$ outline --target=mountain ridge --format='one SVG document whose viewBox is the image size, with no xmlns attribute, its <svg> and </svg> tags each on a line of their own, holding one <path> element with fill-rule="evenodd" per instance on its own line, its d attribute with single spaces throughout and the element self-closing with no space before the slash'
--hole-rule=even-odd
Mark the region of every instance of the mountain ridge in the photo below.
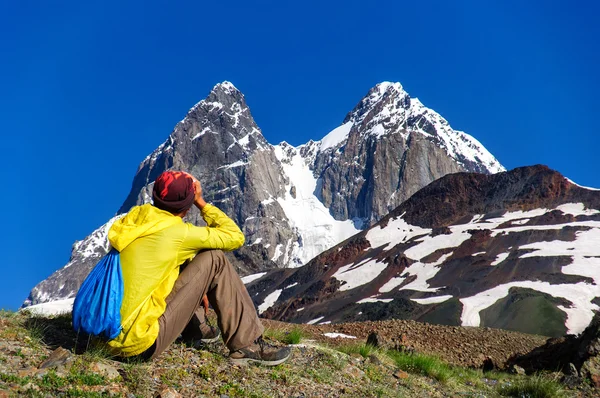
<svg viewBox="0 0 600 398">
<path fill-rule="evenodd" d="M 243 94 L 229 82 L 216 84 L 207 97 L 195 104 L 174 128 L 169 137 L 141 162 L 132 183 L 132 188 L 117 213 L 126 212 L 132 206 L 150 201 L 153 180 L 166 169 L 181 169 L 189 171 L 202 181 L 206 199 L 220 207 L 240 225 L 247 239 L 247 245 L 228 256 L 243 275 L 278 267 L 300 266 L 322 251 L 377 221 L 419 189 L 435 179 L 452 172 L 480 169 L 491 172 L 503 169 L 485 148 L 478 149 L 482 159 L 492 159 L 489 164 L 468 162 L 470 154 L 452 157 L 452 145 L 465 137 L 464 133 L 453 131 L 442 117 L 430 110 L 416 109 L 425 113 L 411 119 L 411 99 L 399 84 L 382 83 L 373 88 L 348 115 L 355 115 L 356 123 L 348 121 L 318 141 L 314 141 L 295 147 L 283 143 L 272 145 L 268 143 L 253 118 Z M 106 250 L 106 244 L 98 245 L 95 240 L 84 240 L 73 253 L 68 265 L 69 271 L 60 270 L 34 288 L 25 305 L 37 304 L 43 299 L 72 297 L 84 276 Z M 198 225 L 203 224 L 200 214 L 193 208 L 185 220 Z M 453 140 L 448 141 L 448 134 L 453 135 Z"/>
<path fill-rule="evenodd" d="M 600 253 L 593 243 L 600 240 L 600 191 L 590 190 L 574 185 L 561 175 L 545 166 L 530 166 L 492 175 L 469 173 L 449 174 L 426 186 L 373 226 L 326 251 L 299 269 L 273 271 L 250 283 L 247 288 L 264 316 L 272 319 L 304 323 L 341 322 L 386 319 L 409 319 L 451 325 L 500 327 L 511 323 L 508 318 L 522 315 L 522 308 L 546 308 L 544 321 L 535 317 L 511 330 L 556 336 L 581 331 L 591 320 L 600 296 Z M 505 311 L 485 312 L 488 307 L 505 298 Z"/>
</svg>

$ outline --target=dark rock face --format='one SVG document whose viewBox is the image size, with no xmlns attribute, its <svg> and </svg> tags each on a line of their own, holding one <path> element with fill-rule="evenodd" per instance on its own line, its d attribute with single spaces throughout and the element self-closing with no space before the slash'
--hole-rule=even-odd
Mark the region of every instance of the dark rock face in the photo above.
<svg viewBox="0 0 600 398">
<path fill-rule="evenodd" d="M 600 297 L 600 274 L 595 271 L 600 265 L 600 248 L 594 244 L 600 235 L 600 191 L 585 189 L 571 183 L 558 173 L 543 166 L 531 166 L 493 175 L 458 173 L 442 177 L 419 191 L 371 228 L 321 254 L 283 279 L 271 280 L 269 274 L 263 277 L 260 292 L 250 283 L 249 290 L 258 305 L 273 291 L 284 288 L 278 300 L 263 316 L 294 322 L 341 322 L 392 319 L 412 319 L 448 325 L 488 326 L 552 336 L 581 332 L 592 316 Z M 292 281 L 303 281 L 288 288 Z"/>
<path fill-rule="evenodd" d="M 495 212 L 515 211 L 520 210 L 524 211 L 539 208 L 552 208 L 558 203 L 583 203 L 586 208 L 597 208 L 598 191 L 584 189 L 571 183 L 560 174 L 542 165 L 517 168 L 508 173 L 500 173 L 492 175 L 486 175 L 471 173 L 459 173 L 446 176 L 421 190 L 391 213 L 388 218 L 396 217 L 404 212 L 409 223 L 429 228 L 458 223 L 466 217 L 476 214 L 485 214 L 492 218 Z"/>
<path fill-rule="evenodd" d="M 421 188 L 438 178 L 450 173 L 465 171 L 490 173 L 504 170 L 496 160 L 479 145 L 464 134 L 452 130 L 441 116 L 426 108 L 417 100 L 412 98 L 397 84 L 380 84 L 371 90 L 363 100 L 347 116 L 343 123 L 352 125 L 346 140 L 330 149 L 318 153 L 315 160 L 314 173 L 319 176 L 321 183 L 318 193 L 335 218 L 339 220 L 357 218 L 366 219 L 372 222 L 379 220 Z M 464 152 L 465 147 L 471 149 L 477 154 L 471 161 Z"/>
<path fill-rule="evenodd" d="M 507 365 L 511 366 L 515 365 L 523 368 L 528 374 L 543 370 L 554 371 L 560 371 L 574 378 L 580 376 L 590 381 L 595 388 L 600 387 L 600 317 L 597 313 L 589 326 L 579 336 L 569 335 L 559 338 L 549 339 L 544 345 L 534 349 L 528 353 L 521 355 L 515 355 L 507 360 Z"/>
<path fill-rule="evenodd" d="M 348 115 L 340 129 L 345 134 L 330 134 L 322 140 L 295 147 L 284 143 L 274 146 L 267 142 L 253 119 L 242 93 L 230 83 L 224 82 L 215 86 L 208 96 L 193 107 L 162 144 L 141 163 L 132 182 L 132 189 L 117 214 L 126 213 L 132 206 L 150 202 L 153 182 L 159 174 L 168 169 L 181 169 L 191 172 L 202 182 L 206 200 L 217 205 L 240 225 L 246 237 L 246 247 L 228 255 L 241 274 L 250 274 L 278 267 L 298 266 L 381 218 L 419 189 L 445 174 L 460 171 L 478 171 L 489 173 L 503 170 L 502 166 L 476 141 L 464 133 L 452 130 L 443 118 L 408 95 L 399 84 L 382 83 L 373 88 Z M 76 246 L 68 265 L 34 288 L 24 305 L 29 305 L 73 296 L 85 276 L 97 261 L 108 249 L 106 242 L 86 239 Z M 198 211 L 193 208 L 185 220 L 199 225 L 203 224 Z M 315 189 L 306 193 L 306 179 L 314 180 Z M 354 219 L 354 228 L 342 225 L 338 222 Z M 297 174 L 298 168 L 304 168 L 306 172 L 300 179 Z M 312 218 L 312 226 L 302 218 Z M 324 218 L 315 215 L 325 211 Z"/>
</svg>

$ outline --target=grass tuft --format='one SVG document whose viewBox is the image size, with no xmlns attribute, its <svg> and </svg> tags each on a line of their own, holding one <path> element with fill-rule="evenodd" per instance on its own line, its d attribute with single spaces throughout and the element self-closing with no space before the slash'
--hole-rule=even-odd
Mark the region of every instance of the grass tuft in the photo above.
<svg viewBox="0 0 600 398">
<path fill-rule="evenodd" d="M 346 344 L 342 345 L 337 348 L 340 351 L 349 355 L 357 354 L 365 358 L 366 358 L 379 352 L 379 351 L 375 346 L 368 344 L 360 343 L 355 344 Z"/>
<path fill-rule="evenodd" d="M 283 342 L 287 344 L 298 344 L 305 338 L 304 333 L 302 329 L 298 327 L 295 327 L 290 331 L 286 333 L 283 339 Z"/>
<path fill-rule="evenodd" d="M 504 396 L 524 398 L 558 398 L 563 397 L 563 391 L 559 383 L 554 379 L 545 377 L 542 375 L 534 375 L 532 376 L 514 380 L 512 383 L 498 386 L 497 391 L 500 395 Z"/>
<path fill-rule="evenodd" d="M 409 373 L 424 375 L 435 379 L 441 382 L 446 382 L 455 375 L 452 368 L 437 357 L 419 354 L 410 354 L 398 351 L 392 350 L 387 352 L 388 355 L 400 369 Z"/>
</svg>

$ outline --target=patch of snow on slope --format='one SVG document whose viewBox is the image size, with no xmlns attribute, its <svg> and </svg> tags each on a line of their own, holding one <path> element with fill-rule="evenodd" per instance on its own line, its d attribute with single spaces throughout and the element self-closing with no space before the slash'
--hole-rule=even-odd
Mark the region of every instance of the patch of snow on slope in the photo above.
<svg viewBox="0 0 600 398">
<path fill-rule="evenodd" d="M 596 188 L 593 188 L 580 185 L 576 183 L 568 178 L 565 178 L 566 180 L 575 185 L 579 187 L 584 189 L 596 191 L 600 191 L 600 189 Z"/>
<path fill-rule="evenodd" d="M 416 237 L 423 236 L 416 241 L 420 243 L 409 248 L 403 253 L 408 257 L 414 260 L 419 260 L 440 249 L 456 247 L 472 236 L 466 231 L 474 227 L 471 223 L 453 226 L 450 227 L 452 233 L 447 235 L 443 234 L 431 237 L 431 229 L 423 228 L 409 224 L 400 216 L 399 218 L 389 221 L 385 228 L 376 227 L 369 230 L 365 237 L 369 241 L 372 248 L 383 246 L 383 250 L 389 250 L 398 244 L 403 242 L 407 242 Z"/>
<path fill-rule="evenodd" d="M 282 163 L 283 170 L 291 183 L 286 188 L 286 194 L 284 198 L 277 198 L 289 221 L 292 228 L 296 229 L 302 238 L 302 246 L 296 245 L 292 246 L 292 252 L 287 264 L 289 266 L 298 266 L 304 264 L 317 255 L 359 232 L 352 220 L 339 221 L 334 219 L 330 212 L 314 194 L 317 184 L 316 179 L 297 149 L 294 148 L 292 157 L 288 158 L 284 152 L 282 146 L 274 146 L 275 154 Z M 292 182 L 296 189 L 296 197 L 291 197 L 290 190 Z M 283 161 L 283 159 L 289 159 L 289 161 Z"/>
<path fill-rule="evenodd" d="M 574 216 L 585 215 L 594 215 L 600 213 L 600 210 L 592 209 L 585 209 L 584 203 L 567 203 L 569 204 L 564 204 L 557 207 L 556 209 L 561 211 L 565 214 L 569 214 Z"/>
<path fill-rule="evenodd" d="M 461 317 L 461 326 L 480 326 L 480 311 L 489 307 L 499 300 L 507 296 L 510 288 L 514 287 L 529 288 L 535 290 L 557 297 L 561 297 L 572 302 L 573 306 L 569 308 L 557 306 L 567 314 L 566 326 L 569 334 L 577 334 L 583 331 L 590 323 L 594 315 L 594 311 L 600 309 L 597 305 L 591 302 L 595 297 L 600 296 L 600 286 L 585 283 L 552 285 L 548 282 L 532 281 L 520 281 L 500 285 L 493 288 L 470 297 L 459 299 L 463 305 Z"/>
<path fill-rule="evenodd" d="M 411 300 L 420 304 L 428 304 L 441 303 L 450 299 L 454 297 L 451 295 L 443 295 L 441 296 L 432 297 L 426 298 L 411 298 Z"/>
<path fill-rule="evenodd" d="M 358 264 L 351 264 L 340 267 L 336 273 L 332 277 L 347 283 L 339 287 L 340 292 L 341 291 L 349 290 L 362 285 L 369 283 L 377 277 L 388 265 L 373 259 L 369 260 Z"/>
<path fill-rule="evenodd" d="M 274 305 L 277 300 L 279 297 L 282 291 L 282 289 L 278 289 L 273 292 L 267 296 L 262 304 L 258 306 L 258 313 L 261 314 L 267 310 L 269 308 Z"/>
<path fill-rule="evenodd" d="M 368 297 L 360 300 L 356 302 L 357 304 L 368 303 L 372 303 L 379 302 L 388 303 L 394 300 L 392 299 L 394 298 L 389 298 L 385 299 L 381 298 L 377 298 L 377 296 L 371 296 L 373 297 Z"/>
<path fill-rule="evenodd" d="M 271 259 L 272 261 L 276 261 L 283 253 L 282 254 L 281 248 L 284 246 L 281 244 L 277 244 L 273 257 Z"/>
<path fill-rule="evenodd" d="M 262 273 L 252 274 L 241 278 L 241 279 L 244 284 L 247 284 L 252 282 L 261 278 L 268 273 L 266 272 L 260 272 Z"/>
<path fill-rule="evenodd" d="M 419 262 L 415 262 L 408 267 L 407 266 L 406 271 L 409 275 L 418 277 L 415 280 L 404 286 L 398 290 L 410 290 L 426 292 L 437 292 L 440 288 L 431 288 L 427 282 L 427 281 L 435 276 L 439 272 L 440 268 L 432 264 L 427 264 Z"/>
<path fill-rule="evenodd" d="M 312 325 L 310 324 L 314 324 L 318 322 L 324 318 L 324 316 L 323 316 L 316 318 L 307 322 L 307 324 Z"/>
<path fill-rule="evenodd" d="M 379 291 L 381 293 L 385 293 L 389 292 L 393 290 L 404 282 L 406 278 L 404 277 L 393 277 L 380 288 Z"/>
<path fill-rule="evenodd" d="M 507 258 L 509 257 L 510 253 L 506 252 L 508 253 L 502 253 L 498 254 L 496 258 L 491 264 L 491 266 L 495 266 L 501 263 Z"/>
<path fill-rule="evenodd" d="M 235 162 L 230 164 L 219 167 L 218 169 L 227 169 L 239 167 L 247 165 L 248 163 L 241 160 L 239 160 Z"/>
<path fill-rule="evenodd" d="M 33 313 L 32 314 L 44 316 L 58 315 L 67 313 L 71 313 L 74 301 L 74 298 L 68 298 L 70 299 L 58 300 L 34 305 L 24 308 L 23 310 Z"/>
<path fill-rule="evenodd" d="M 346 139 L 350 131 L 353 124 L 352 122 L 348 122 L 336 128 L 326 135 L 320 142 L 320 150 L 323 151 L 327 149 L 336 147 Z"/>
<path fill-rule="evenodd" d="M 343 338 L 356 339 L 356 337 L 354 336 L 348 335 L 341 333 L 324 333 L 323 335 L 330 338 Z"/>
<path fill-rule="evenodd" d="M 390 220 L 384 228 L 377 226 L 368 231 L 365 237 L 369 242 L 373 249 L 384 245 L 383 250 L 389 250 L 398 244 L 409 240 L 417 236 L 431 234 L 431 229 L 422 228 L 417 226 L 409 225 L 401 216 L 396 219 Z"/>
</svg>

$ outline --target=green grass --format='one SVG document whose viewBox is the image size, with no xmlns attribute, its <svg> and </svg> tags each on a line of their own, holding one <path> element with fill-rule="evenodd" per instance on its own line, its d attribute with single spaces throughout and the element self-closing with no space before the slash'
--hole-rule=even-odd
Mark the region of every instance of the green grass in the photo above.
<svg viewBox="0 0 600 398">
<path fill-rule="evenodd" d="M 363 357 L 363 358 L 367 358 L 372 355 L 376 354 L 380 351 L 373 345 L 360 343 L 361 344 L 346 344 L 342 345 L 337 348 L 340 351 L 349 355 L 353 355 L 357 354 Z"/>
<path fill-rule="evenodd" d="M 15 384 L 20 385 L 24 385 L 31 381 L 31 377 L 17 377 L 19 376 L 4 373 L 0 373 L 0 381 L 7 383 Z"/>
<path fill-rule="evenodd" d="M 83 353 L 82 356 L 83 359 L 88 362 L 95 362 L 104 360 L 109 359 L 114 359 L 115 355 L 111 352 L 109 347 L 103 342 L 99 340 L 92 339 Z"/>
<path fill-rule="evenodd" d="M 285 344 L 298 344 L 305 338 L 305 334 L 301 327 L 295 327 L 287 332 L 285 329 L 281 329 L 269 328 L 265 329 L 263 336 L 268 339 L 275 340 L 281 342 Z"/>
<path fill-rule="evenodd" d="M 143 363 L 131 363 L 127 364 L 123 364 L 123 381 L 130 392 L 137 396 L 151 396 L 153 391 L 152 376 L 148 365 Z"/>
<path fill-rule="evenodd" d="M 295 327 L 290 331 L 286 333 L 282 341 L 286 344 L 298 344 L 305 338 L 304 333 L 302 329 L 298 327 Z"/>
<path fill-rule="evenodd" d="M 554 379 L 542 376 L 543 375 L 535 375 L 518 379 L 517 379 L 507 385 L 505 384 L 498 387 L 497 392 L 503 396 L 525 398 L 559 398 L 564 396 L 563 391 L 559 383 Z"/>
<path fill-rule="evenodd" d="M 441 382 L 446 382 L 451 378 L 456 376 L 456 373 L 452 367 L 442 361 L 437 357 L 419 354 L 409 354 L 398 351 L 392 350 L 387 352 L 387 354 L 395 363 L 400 369 L 409 373 L 417 374 L 427 376 L 435 379 Z"/>
</svg>

